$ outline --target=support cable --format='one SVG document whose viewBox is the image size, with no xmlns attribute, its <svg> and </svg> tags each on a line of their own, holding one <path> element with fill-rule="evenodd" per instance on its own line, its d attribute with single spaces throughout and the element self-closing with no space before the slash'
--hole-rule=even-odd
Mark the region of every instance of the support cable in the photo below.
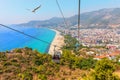
<svg viewBox="0 0 120 80">
<path fill-rule="evenodd" d="M 2 24 L 0 24 L 0 25 L 4 27 L 12 30 L 19 33 L 29 37 L 37 40 L 43 42 L 47 44 L 52 44 L 48 42 L 35 37 L 25 33 L 20 31 L 7 26 Z"/>
<path fill-rule="evenodd" d="M 79 0 L 78 7 L 78 42 L 80 42 L 80 8 L 81 0 Z"/>
<path fill-rule="evenodd" d="M 58 0 L 56 0 L 57 5 L 62 16 L 64 20 L 64 22 L 66 26 L 67 27 L 68 27 L 67 22 L 65 18 L 63 13 L 62 8 L 61 8 L 59 3 Z"/>
</svg>

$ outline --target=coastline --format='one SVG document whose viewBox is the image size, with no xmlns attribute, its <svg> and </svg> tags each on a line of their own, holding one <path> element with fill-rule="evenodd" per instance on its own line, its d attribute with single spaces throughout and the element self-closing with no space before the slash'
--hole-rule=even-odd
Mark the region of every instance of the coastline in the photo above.
<svg viewBox="0 0 120 80">
<path fill-rule="evenodd" d="M 54 46 L 54 45 L 58 46 L 55 48 L 56 51 L 60 51 L 61 52 L 60 48 L 64 45 L 64 38 L 60 33 L 60 32 L 54 29 L 50 29 L 55 32 L 56 32 L 56 34 L 52 42 L 51 43 L 50 47 L 49 48 L 48 52 L 50 55 L 54 55 Z"/>
</svg>

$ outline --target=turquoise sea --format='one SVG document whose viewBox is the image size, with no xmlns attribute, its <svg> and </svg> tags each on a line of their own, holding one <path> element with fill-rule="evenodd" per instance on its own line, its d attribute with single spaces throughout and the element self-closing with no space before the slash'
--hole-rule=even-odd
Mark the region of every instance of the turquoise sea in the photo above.
<svg viewBox="0 0 120 80">
<path fill-rule="evenodd" d="M 49 49 L 50 44 L 47 44 L 50 43 L 51 43 L 54 38 L 56 33 L 53 31 L 47 28 L 43 28 L 27 27 L 20 27 L 20 26 L 18 27 L 14 26 L 10 27 L 13 28 L 22 32 L 26 34 L 28 34 L 35 37 L 40 39 L 49 43 L 47 43 L 46 43 L 32 38 L 19 33 L 14 31 L 1 26 L 0 27 L 0 52 L 8 50 L 11 50 L 15 48 L 19 48 L 30 47 L 30 48 L 38 50 L 39 52 L 46 53 Z"/>
</svg>

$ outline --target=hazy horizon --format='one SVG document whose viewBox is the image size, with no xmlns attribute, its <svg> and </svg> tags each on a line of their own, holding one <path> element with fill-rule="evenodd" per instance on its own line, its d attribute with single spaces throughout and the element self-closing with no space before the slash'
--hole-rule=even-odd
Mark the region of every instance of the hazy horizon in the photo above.
<svg viewBox="0 0 120 80">
<path fill-rule="evenodd" d="M 1 14 L 0 23 L 3 24 L 14 24 L 25 23 L 32 20 L 45 20 L 49 19 L 53 17 L 62 17 L 58 8 L 57 3 L 56 5 L 56 0 L 49 0 L 51 1 L 45 0 L 19 0 L 21 1 L 15 0 L 1 0 L 0 3 L 1 7 L 0 5 L 0 16 Z M 81 0 L 81 13 L 94 11 L 97 10 L 105 8 L 120 8 L 120 0 Z M 65 17 L 69 17 L 77 14 L 78 12 L 78 0 L 58 0 L 59 3 L 63 11 L 63 13 Z M 27 9 L 29 9 L 32 10 L 38 6 L 41 5 L 41 8 L 36 11 L 36 13 L 33 13 Z"/>
</svg>

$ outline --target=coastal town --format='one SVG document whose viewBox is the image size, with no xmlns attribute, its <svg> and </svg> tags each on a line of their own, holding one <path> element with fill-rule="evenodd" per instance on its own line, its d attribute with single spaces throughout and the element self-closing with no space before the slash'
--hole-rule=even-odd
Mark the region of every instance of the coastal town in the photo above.
<svg viewBox="0 0 120 80">
<path fill-rule="evenodd" d="M 80 29 L 80 38 L 79 39 L 81 43 L 82 44 L 86 46 L 103 46 L 107 44 L 111 44 L 116 45 L 117 43 L 117 46 L 119 42 L 120 44 L 120 29 L 114 30 L 116 29 Z M 72 30 L 71 28 L 70 30 L 66 29 L 64 30 L 65 34 L 69 34 L 73 37 L 77 38 L 78 32 L 77 33 L 77 28 Z"/>
<path fill-rule="evenodd" d="M 86 54 L 91 55 L 92 55 L 95 57 L 93 58 L 99 60 L 103 58 L 115 59 L 117 58 L 115 57 L 120 55 L 120 43 L 119 45 L 120 41 L 120 29 L 80 29 L 80 36 L 79 40 L 81 45 L 87 47 L 91 48 L 90 49 L 87 53 L 86 51 Z M 78 31 L 77 26 L 73 26 L 71 27 L 70 28 L 70 29 L 61 28 L 61 27 L 56 28 L 56 30 L 60 30 L 58 31 L 62 32 L 63 36 L 65 34 L 69 34 L 73 37 L 77 39 L 78 39 L 78 35 L 77 37 L 78 34 L 77 29 Z M 99 49 L 95 47 L 100 47 Z M 120 60 L 119 61 L 120 63 Z"/>
</svg>

